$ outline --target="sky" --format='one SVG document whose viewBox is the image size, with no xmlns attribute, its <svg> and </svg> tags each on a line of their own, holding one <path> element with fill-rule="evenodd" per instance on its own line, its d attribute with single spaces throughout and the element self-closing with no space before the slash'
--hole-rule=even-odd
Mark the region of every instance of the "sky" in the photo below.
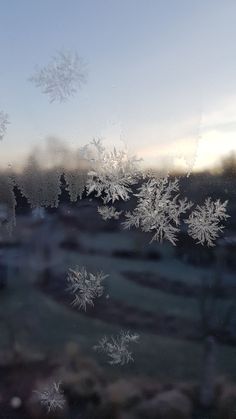
<svg viewBox="0 0 236 419">
<path fill-rule="evenodd" d="M 236 149 L 236 0 L 230 0 L 114 0 L 0 0 L 0 47 L 1 55 L 0 78 L 0 109 L 9 114 L 10 122 L 7 133 L 1 143 L 1 164 L 5 166 L 20 163 L 35 145 L 43 146 L 47 137 L 61 138 L 69 147 L 79 147 L 100 136 L 108 146 L 116 145 L 121 147 L 125 144 L 133 153 L 143 158 L 147 165 L 155 166 L 172 164 L 197 170 L 214 165 L 223 156 Z M 37 66 L 45 67 L 58 50 L 76 51 L 87 64 L 87 83 L 67 103 L 50 103 L 48 98 L 29 79 L 34 73 Z"/>
</svg>

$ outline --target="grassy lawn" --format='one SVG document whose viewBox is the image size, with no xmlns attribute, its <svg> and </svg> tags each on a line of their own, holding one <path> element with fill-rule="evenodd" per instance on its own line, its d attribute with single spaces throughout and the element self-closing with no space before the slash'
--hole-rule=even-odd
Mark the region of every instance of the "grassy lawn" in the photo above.
<svg viewBox="0 0 236 419">
<path fill-rule="evenodd" d="M 112 258 L 116 267 L 118 262 L 119 268 L 124 270 L 123 265 L 129 266 L 129 269 L 135 272 L 148 271 L 152 273 L 156 273 L 160 276 L 166 277 L 170 280 L 177 281 L 175 280 L 186 282 L 190 284 L 199 284 L 200 279 L 203 278 L 211 277 L 213 273 L 212 269 L 204 267 L 204 268 L 194 266 L 183 262 L 175 257 L 175 247 L 165 242 L 162 244 L 156 242 L 149 245 L 149 238 L 138 232 L 133 232 L 120 231 L 122 232 L 108 233 L 98 233 L 96 234 L 80 233 L 80 241 L 85 247 L 96 252 L 104 252 L 109 257 L 112 251 L 117 250 L 147 251 L 148 249 L 152 250 L 156 250 L 161 254 L 162 258 L 155 261 L 144 259 L 132 259 Z M 235 274 L 225 274 L 225 280 L 231 283 L 235 283 Z"/>
<path fill-rule="evenodd" d="M 199 377 L 201 373 L 202 345 L 196 343 L 144 333 L 140 334 L 140 343 L 133 346 L 135 362 L 124 367 L 111 367 L 106 364 L 106 359 L 92 350 L 92 346 L 105 334 L 109 335 L 118 333 L 120 329 L 118 326 L 109 324 L 95 319 L 88 318 L 59 304 L 36 289 L 28 281 L 26 276 L 22 277 L 13 276 L 9 287 L 0 294 L 0 316 L 8 321 L 14 330 L 17 339 L 24 348 L 40 351 L 51 356 L 60 354 L 67 342 L 72 341 L 78 342 L 85 353 L 97 358 L 110 374 L 116 376 L 129 374 L 152 375 L 163 380 L 182 379 L 190 379 Z M 224 373 L 236 378 L 235 348 L 219 346 L 219 373 Z M 1 326 L 0 343 L 2 347 L 6 347 L 6 334 Z"/>
<path fill-rule="evenodd" d="M 128 305 L 137 307 L 140 309 L 156 313 L 167 313 L 175 316 L 179 316 L 197 319 L 198 317 L 198 308 L 196 300 L 193 298 L 186 298 L 181 296 L 173 295 L 157 290 L 142 286 L 127 279 L 119 272 L 122 270 L 132 270 L 133 261 L 126 260 L 102 256 L 82 254 L 83 255 L 75 254 L 71 259 L 71 266 L 80 266 L 84 265 L 93 271 L 102 270 L 106 273 L 109 273 L 109 277 L 107 280 L 108 292 L 110 296 L 127 304 Z M 158 268 L 156 268 L 156 272 L 158 272 Z"/>
</svg>

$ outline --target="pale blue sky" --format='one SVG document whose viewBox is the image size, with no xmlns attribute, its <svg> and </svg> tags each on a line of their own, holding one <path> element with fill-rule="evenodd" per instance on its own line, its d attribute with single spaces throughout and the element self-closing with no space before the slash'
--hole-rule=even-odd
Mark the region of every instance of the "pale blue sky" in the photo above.
<svg viewBox="0 0 236 419">
<path fill-rule="evenodd" d="M 153 164 L 158 164 L 158 160 L 182 154 L 188 158 L 195 154 L 196 140 L 201 136 L 196 164 L 200 167 L 212 163 L 222 154 L 236 148 L 236 0 L 230 0 L 68 0 L 0 0 L 0 47 L 1 55 L 0 78 L 0 109 L 9 113 L 11 121 L 7 135 L 0 145 L 2 160 L 9 163 L 28 151 L 33 144 L 43 143 L 46 136 L 53 135 L 63 138 L 74 146 L 83 144 L 96 136 L 103 136 L 108 143 L 115 143 L 121 137 L 131 149 Z M 88 63 L 88 82 L 75 97 L 63 104 L 49 103 L 47 96 L 43 95 L 28 79 L 33 73 L 36 65 L 45 66 L 56 51 L 61 49 L 67 49 L 78 52 Z"/>
</svg>

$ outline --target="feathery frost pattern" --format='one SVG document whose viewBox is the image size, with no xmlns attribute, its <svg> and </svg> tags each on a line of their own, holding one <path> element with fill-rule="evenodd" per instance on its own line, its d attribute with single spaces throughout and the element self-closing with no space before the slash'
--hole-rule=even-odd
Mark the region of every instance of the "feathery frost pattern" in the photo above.
<svg viewBox="0 0 236 419">
<path fill-rule="evenodd" d="M 77 266 L 76 270 L 69 269 L 69 272 L 67 278 L 69 285 L 67 289 L 74 297 L 72 304 L 80 309 L 86 311 L 87 305 L 94 306 L 94 299 L 102 296 L 104 289 L 102 282 L 109 276 L 101 272 L 95 274 L 88 272 L 84 266 L 80 270 Z"/>
<path fill-rule="evenodd" d="M 129 343 L 137 343 L 139 339 L 139 335 L 135 334 L 132 334 L 128 331 L 121 331 L 117 337 L 111 336 L 109 340 L 106 336 L 101 339 L 98 344 L 94 346 L 94 350 L 97 351 L 106 353 L 109 359 L 108 363 L 112 365 L 116 365 L 118 364 L 123 366 L 131 361 L 134 361 L 132 353 L 129 349 Z"/>
<path fill-rule="evenodd" d="M 41 89 L 42 93 L 46 94 L 50 97 L 50 102 L 63 102 L 67 101 L 69 97 L 75 94 L 82 84 L 86 82 L 86 74 L 83 62 L 77 54 L 67 51 L 59 51 L 51 60 L 47 66 L 37 70 L 33 76 L 29 80 L 33 82 L 36 86 Z"/>
<path fill-rule="evenodd" d="M 132 191 L 130 187 L 137 182 L 137 178 L 139 174 L 138 167 L 138 162 L 141 161 L 134 156 L 129 156 L 125 151 L 114 148 L 112 151 L 107 151 L 103 146 L 100 140 L 93 140 L 92 145 L 94 146 L 95 150 L 94 156 L 89 158 L 93 164 L 93 168 L 88 172 L 87 193 L 88 195 L 95 191 L 97 197 L 101 197 L 105 205 L 110 202 L 114 203 L 117 200 L 121 199 L 125 201 L 129 199 L 129 195 Z"/>
<path fill-rule="evenodd" d="M 2 140 L 5 135 L 7 131 L 7 127 L 9 123 L 10 125 L 9 118 L 8 114 L 2 111 L 0 111 L 0 140 Z"/>
<path fill-rule="evenodd" d="M 64 407 L 65 403 L 65 398 L 63 393 L 60 387 L 61 383 L 55 383 L 55 382 L 50 385 L 41 391 L 34 391 L 37 395 L 37 397 L 40 403 L 46 408 L 48 412 L 52 411 L 56 411 L 57 409 L 61 409 Z"/>
<path fill-rule="evenodd" d="M 87 178 L 87 174 L 85 170 L 81 170 L 77 170 L 69 171 L 65 170 L 64 173 L 65 178 L 67 186 L 66 189 L 68 190 L 70 197 L 71 202 L 76 202 L 78 198 L 81 199 L 86 186 Z"/>
<path fill-rule="evenodd" d="M 185 198 L 181 200 L 178 198 L 179 184 L 177 178 L 173 181 L 169 180 L 167 176 L 163 178 L 152 178 L 147 180 L 139 189 L 139 193 L 135 194 L 138 198 L 138 202 L 136 207 L 131 214 L 131 212 L 126 212 L 126 220 L 123 224 L 124 228 L 140 227 L 142 231 L 154 233 L 151 241 L 157 240 L 157 241 L 161 242 L 165 239 L 170 241 L 175 246 L 177 239 L 176 235 L 179 231 L 180 215 L 185 213 L 193 205 Z"/>
<path fill-rule="evenodd" d="M 59 203 L 59 196 L 61 192 L 60 186 L 61 186 L 60 178 L 61 176 L 61 171 L 57 168 L 50 170 L 50 176 L 48 171 L 46 172 L 42 170 L 36 158 L 32 155 L 28 160 L 27 164 L 22 173 L 18 174 L 16 180 L 19 187 L 22 193 L 27 199 L 32 208 L 41 207 L 39 206 L 48 207 L 57 207 Z"/>
<path fill-rule="evenodd" d="M 119 217 L 122 212 L 123 211 L 117 211 L 115 207 L 113 206 L 110 207 L 106 206 L 101 206 L 99 207 L 98 208 L 98 212 L 101 216 L 103 220 L 114 219 L 119 219 Z"/>
<path fill-rule="evenodd" d="M 215 246 L 215 241 L 223 230 L 224 226 L 219 221 L 225 220 L 230 216 L 226 214 L 226 208 L 228 201 L 221 203 L 219 199 L 214 202 L 209 196 L 205 201 L 204 205 L 201 206 L 197 205 L 196 209 L 192 212 L 187 220 L 184 221 L 188 224 L 188 232 L 191 237 L 195 240 L 197 240 L 197 243 L 203 245 L 206 243 L 208 247 Z"/>
</svg>

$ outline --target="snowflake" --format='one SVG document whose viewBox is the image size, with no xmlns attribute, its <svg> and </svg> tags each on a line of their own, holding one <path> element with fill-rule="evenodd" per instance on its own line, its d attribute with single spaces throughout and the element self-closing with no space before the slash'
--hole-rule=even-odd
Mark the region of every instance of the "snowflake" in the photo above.
<svg viewBox="0 0 236 419">
<path fill-rule="evenodd" d="M 3 112 L 4 111 L 0 111 L 0 140 L 2 140 L 5 135 L 7 130 L 7 126 L 10 122 L 9 123 L 9 118 L 8 114 Z"/>
<path fill-rule="evenodd" d="M 152 178 L 147 180 L 141 187 L 138 194 L 134 195 L 138 197 L 138 202 L 136 207 L 133 212 L 127 212 L 126 215 L 127 220 L 123 224 L 124 228 L 129 228 L 133 226 L 138 228 L 140 227 L 143 232 L 154 232 L 151 242 L 155 240 L 161 242 L 165 239 L 169 240 L 174 246 L 177 240 L 176 235 L 179 230 L 180 219 L 180 215 L 184 213 L 192 206 L 192 202 L 187 202 L 187 199 L 179 200 L 177 192 L 178 192 L 179 188 L 178 180 L 170 181 L 167 176 L 162 178 Z"/>
<path fill-rule="evenodd" d="M 217 201 L 213 202 L 209 196 L 205 201 L 204 205 L 201 206 L 197 205 L 196 209 L 192 212 L 187 220 L 184 221 L 188 224 L 188 233 L 193 239 L 198 240 L 198 244 L 204 245 L 206 243 L 209 247 L 215 245 L 215 241 L 219 235 L 223 230 L 224 226 L 220 224 L 220 220 L 225 220 L 230 216 L 226 214 L 226 208 L 228 201 L 221 203 L 219 199 Z"/>
<path fill-rule="evenodd" d="M 95 306 L 93 301 L 96 297 L 100 297 L 103 294 L 104 288 L 102 284 L 103 280 L 109 276 L 102 273 L 104 272 L 99 272 L 95 274 L 89 273 L 87 271 L 83 266 L 80 271 L 77 266 L 76 270 L 69 269 L 67 280 L 69 284 L 68 290 L 74 295 L 74 299 L 72 305 L 79 307 L 79 309 L 83 309 L 86 311 L 86 305 Z"/>
<path fill-rule="evenodd" d="M 109 358 L 108 364 L 115 365 L 119 364 L 123 366 L 131 361 L 134 361 L 132 354 L 129 350 L 128 343 L 137 343 L 138 339 L 139 339 L 139 335 L 135 334 L 130 334 L 129 331 L 125 332 L 126 331 L 121 331 L 117 337 L 111 336 L 109 341 L 106 336 L 101 339 L 98 344 L 94 346 L 94 350 L 106 353 L 110 359 Z"/>
<path fill-rule="evenodd" d="M 95 155 L 91 156 L 91 150 L 89 159 L 93 164 L 93 169 L 88 172 L 89 178 L 87 184 L 87 195 L 91 194 L 92 192 L 96 192 L 96 197 L 101 197 L 105 205 L 106 204 L 111 201 L 113 203 L 117 200 L 121 199 L 125 201 L 129 199 L 129 195 L 132 191 L 130 187 L 136 183 L 139 173 L 137 165 L 140 160 L 133 156 L 130 157 L 126 151 L 118 150 L 114 147 L 112 151 L 106 151 L 100 140 L 93 140 L 92 144 L 95 149 Z"/>
<path fill-rule="evenodd" d="M 65 398 L 63 393 L 60 388 L 61 383 L 56 383 L 54 382 L 46 388 L 41 391 L 33 391 L 36 393 L 39 400 L 42 405 L 46 407 L 48 412 L 63 408 L 65 404 Z"/>
<path fill-rule="evenodd" d="M 116 211 L 116 208 L 113 206 L 110 207 L 106 206 L 102 206 L 98 207 L 98 209 L 99 214 L 103 217 L 101 218 L 106 221 L 106 220 L 114 218 L 114 219 L 118 219 L 122 211 Z"/>
<path fill-rule="evenodd" d="M 37 70 L 35 74 L 30 79 L 37 87 L 41 88 L 42 92 L 50 96 L 50 102 L 58 101 L 61 102 L 65 102 L 68 98 L 76 93 L 78 89 L 86 80 L 84 65 L 81 59 L 76 53 L 59 51 L 51 60 L 47 66 Z"/>
</svg>

